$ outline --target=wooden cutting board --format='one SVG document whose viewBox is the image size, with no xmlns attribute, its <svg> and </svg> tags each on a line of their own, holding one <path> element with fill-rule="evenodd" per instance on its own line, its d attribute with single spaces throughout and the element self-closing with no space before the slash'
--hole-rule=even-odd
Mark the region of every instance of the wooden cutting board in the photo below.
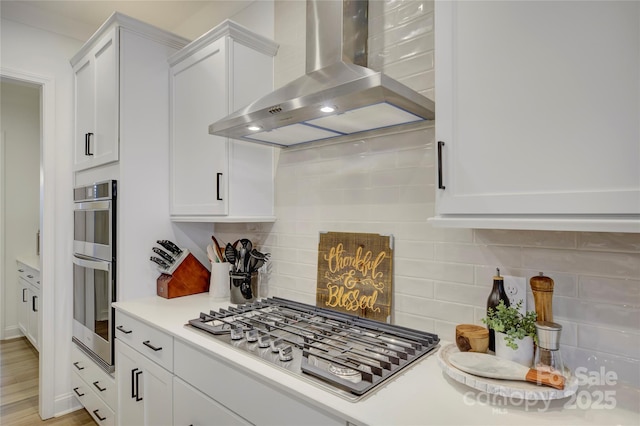
<svg viewBox="0 0 640 426">
<path fill-rule="evenodd" d="M 455 367 L 463 371 L 477 376 L 508 380 L 517 380 L 530 382 L 542 385 L 550 386 L 557 389 L 564 389 L 565 382 L 565 378 L 559 374 L 543 372 L 524 366 L 515 362 L 503 359 L 487 354 L 468 352 L 459 352 L 450 354 L 449 362 Z"/>
</svg>

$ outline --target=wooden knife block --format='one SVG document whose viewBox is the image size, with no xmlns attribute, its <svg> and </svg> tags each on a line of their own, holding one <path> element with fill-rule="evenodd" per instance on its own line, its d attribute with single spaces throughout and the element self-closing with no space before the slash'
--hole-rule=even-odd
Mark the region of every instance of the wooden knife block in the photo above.
<svg viewBox="0 0 640 426">
<path fill-rule="evenodd" d="M 189 252 L 171 274 L 162 273 L 157 280 L 157 295 L 164 298 L 172 298 L 205 292 L 209 292 L 210 278 L 210 272 Z"/>
</svg>

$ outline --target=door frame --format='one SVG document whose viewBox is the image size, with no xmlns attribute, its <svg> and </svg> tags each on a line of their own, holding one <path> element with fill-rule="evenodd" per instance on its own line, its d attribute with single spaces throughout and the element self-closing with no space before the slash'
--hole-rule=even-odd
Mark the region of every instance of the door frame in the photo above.
<svg viewBox="0 0 640 426">
<path fill-rule="evenodd" d="M 54 320 L 55 294 L 54 290 L 55 274 L 55 195 L 56 187 L 55 134 L 55 81 L 53 77 L 34 74 L 4 67 L 0 67 L 0 76 L 8 79 L 37 85 L 40 89 L 40 212 L 39 222 L 41 231 L 40 259 L 41 292 L 42 298 L 40 307 L 41 311 L 39 327 L 40 344 L 39 359 L 39 414 L 44 419 L 54 417 L 55 391 L 54 375 L 55 369 L 55 333 Z M 4 216 L 0 218 L 4 227 Z M 4 326 L 0 317 L 0 327 Z M 5 262 L 2 257 L 0 262 Z"/>
</svg>

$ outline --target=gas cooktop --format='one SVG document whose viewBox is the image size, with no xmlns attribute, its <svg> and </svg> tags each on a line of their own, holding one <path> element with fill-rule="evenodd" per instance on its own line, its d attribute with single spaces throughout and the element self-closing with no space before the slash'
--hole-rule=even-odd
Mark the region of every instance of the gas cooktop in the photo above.
<svg viewBox="0 0 640 426">
<path fill-rule="evenodd" d="M 251 303 L 203 313 L 199 317 L 189 321 L 190 325 L 241 351 L 246 352 L 268 363 L 335 393 L 350 401 L 358 400 L 411 365 L 437 348 L 440 340 L 436 334 L 429 333 L 367 319 L 280 298 L 268 298 Z"/>
</svg>

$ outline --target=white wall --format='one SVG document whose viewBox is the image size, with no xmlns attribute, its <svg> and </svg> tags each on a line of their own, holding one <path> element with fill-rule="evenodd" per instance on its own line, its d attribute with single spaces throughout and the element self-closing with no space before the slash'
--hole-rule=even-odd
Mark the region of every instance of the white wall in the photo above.
<svg viewBox="0 0 640 426">
<path fill-rule="evenodd" d="M 3 81 L 0 85 L 0 137 L 4 135 L 3 144 L 3 163 L 0 167 L 0 172 L 5 172 L 0 181 L 4 183 L 4 199 L 0 200 L 0 208 L 4 209 L 5 226 L 3 236 L 5 246 L 4 255 L 5 272 L 0 285 L 0 291 L 4 291 L 2 299 L 4 303 L 2 307 L 4 339 L 21 335 L 17 327 L 17 303 L 19 299 L 17 279 L 16 257 L 36 258 L 36 233 L 39 228 L 39 189 L 40 167 L 40 94 L 38 88 Z"/>
<path fill-rule="evenodd" d="M 71 239 L 72 225 L 72 180 L 71 165 L 72 157 L 71 144 L 73 139 L 72 122 L 73 76 L 69 58 L 79 50 L 81 43 L 76 40 L 7 20 L 2 18 L 0 29 L 2 58 L 1 67 L 54 79 L 55 93 L 55 134 L 53 138 L 55 145 L 55 186 L 56 190 L 55 205 L 55 235 L 43 235 L 42 238 L 54 238 L 56 250 L 55 267 L 53 281 L 43 281 L 42 286 L 55 286 L 54 318 L 49 318 L 55 325 L 55 387 L 54 394 L 56 398 L 56 412 L 67 410 L 70 396 L 70 353 L 72 306 L 72 278 L 71 257 L 72 243 Z"/>
<path fill-rule="evenodd" d="M 395 320 L 397 324 L 438 333 L 444 339 L 453 341 L 455 324 L 482 322 L 495 268 L 500 267 L 502 274 L 529 278 L 541 271 L 555 280 L 553 319 L 563 325 L 562 347 L 567 364 L 573 368 L 584 366 L 594 371 L 601 365 L 616 372 L 621 381 L 640 386 L 640 234 L 482 230 L 433 228 L 426 219 L 434 215 L 434 133 L 430 129 L 318 148 L 280 151 L 276 180 L 276 223 L 257 225 L 216 225 L 216 235 L 226 242 L 242 236 L 253 238 L 262 249 L 272 253 L 271 275 L 268 281 L 269 294 L 315 304 L 318 232 L 323 231 L 369 232 L 395 235 L 394 282 Z M 428 96 L 433 94 L 433 1 L 402 2 L 370 1 L 371 64 Z M 286 75 L 289 81 L 304 72 L 304 47 L 300 24 L 304 19 L 304 9 L 295 2 L 277 1 L 275 35 L 282 48 L 276 58 L 276 77 Z M 276 80 L 276 87 L 289 82 Z M 529 310 L 534 308 L 529 292 Z"/>
</svg>

